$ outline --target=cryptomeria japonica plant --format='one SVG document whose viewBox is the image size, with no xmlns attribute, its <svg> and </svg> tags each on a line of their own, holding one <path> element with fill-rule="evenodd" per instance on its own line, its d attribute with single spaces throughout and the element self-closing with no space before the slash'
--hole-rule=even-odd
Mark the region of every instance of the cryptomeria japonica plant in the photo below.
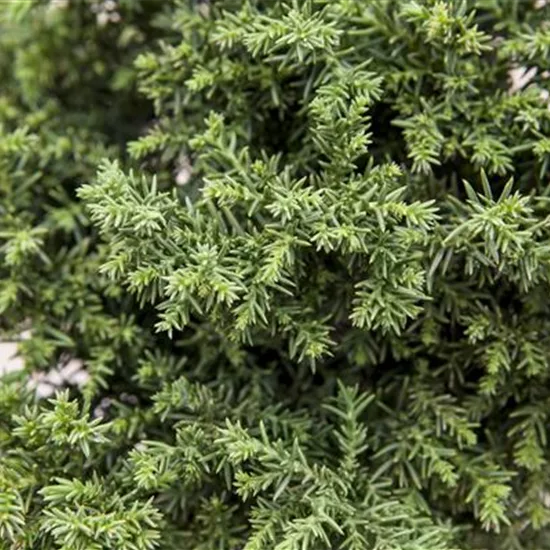
<svg viewBox="0 0 550 550">
<path fill-rule="evenodd" d="M 547 437 L 550 408 L 550 106 L 550 5 L 524 0 L 213 0 L 59 0 L 3 3 L 0 42 L 0 322 L 4 340 L 18 338 L 25 367 L 0 378 L 0 546 L 7 549 L 234 550 L 542 550 L 550 548 L 550 454 Z M 41 398 L 31 380 L 39 373 L 59 370 L 71 358 L 84 363 L 87 383 L 60 387 L 50 399 Z M 510 78 L 523 70 L 519 84 Z"/>
</svg>

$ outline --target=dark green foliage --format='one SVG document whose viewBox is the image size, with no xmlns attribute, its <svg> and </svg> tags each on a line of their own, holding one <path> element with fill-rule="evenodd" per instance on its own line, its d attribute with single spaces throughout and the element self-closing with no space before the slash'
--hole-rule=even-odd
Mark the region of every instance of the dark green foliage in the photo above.
<svg viewBox="0 0 550 550">
<path fill-rule="evenodd" d="M 71 0 L 2 4 L 0 31 L 0 328 L 7 339 L 30 329 L 32 336 L 20 344 L 26 368 L 0 378 L 0 547 L 5 549 L 238 550 L 550 550 L 550 452 L 546 435 L 550 405 L 550 110 L 546 91 L 550 78 L 550 6 L 523 0 L 310 0 L 120 1 Z M 83 360 L 90 379 L 81 388 L 70 384 L 51 399 L 40 399 L 28 384 L 30 374 L 51 369 L 70 358 Z M 512 88 L 510 69 L 529 68 L 530 83 Z"/>
</svg>

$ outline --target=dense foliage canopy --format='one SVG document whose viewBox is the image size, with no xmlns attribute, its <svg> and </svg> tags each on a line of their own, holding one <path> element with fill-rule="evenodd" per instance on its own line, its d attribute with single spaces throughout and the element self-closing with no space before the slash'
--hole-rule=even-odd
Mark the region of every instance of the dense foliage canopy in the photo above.
<svg viewBox="0 0 550 550">
<path fill-rule="evenodd" d="M 8 550 L 334 550 L 550 550 L 550 182 L 550 6 L 528 0 L 15 0 L 0 3 L 0 326 L 3 340 L 18 338 L 25 368 L 0 377 L 0 548 Z M 52 369 L 63 387 L 49 399 L 41 398 L 31 380 Z M 85 364 L 86 384 L 63 383 L 59 370 L 75 358 Z M 522 82 L 511 85 L 511 70 L 524 70 Z"/>
</svg>

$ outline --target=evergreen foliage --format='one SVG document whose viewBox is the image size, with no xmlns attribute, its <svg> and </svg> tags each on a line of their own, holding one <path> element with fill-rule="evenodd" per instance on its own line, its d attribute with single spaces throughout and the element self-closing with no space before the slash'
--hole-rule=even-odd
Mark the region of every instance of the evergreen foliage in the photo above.
<svg viewBox="0 0 550 550">
<path fill-rule="evenodd" d="M 0 378 L 0 548 L 8 550 L 266 550 L 550 550 L 550 454 L 547 425 L 550 412 L 550 111 L 547 88 L 550 80 L 550 5 L 527 0 L 54 0 L 0 3 L 0 329 L 5 339 L 32 332 L 20 345 L 26 368 Z M 68 384 L 50 399 L 38 398 L 28 377 L 74 358 L 83 360 L 90 379 L 81 388 Z M 531 80 L 519 89 L 511 88 L 510 69 L 528 67 Z"/>
</svg>

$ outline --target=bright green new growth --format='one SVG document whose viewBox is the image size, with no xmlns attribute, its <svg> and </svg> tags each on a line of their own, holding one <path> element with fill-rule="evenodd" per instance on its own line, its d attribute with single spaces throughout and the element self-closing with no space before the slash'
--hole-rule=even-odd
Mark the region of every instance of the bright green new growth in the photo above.
<svg viewBox="0 0 550 550">
<path fill-rule="evenodd" d="M 525 0 L 297 0 L 286 4 L 277 0 L 106 0 L 4 3 L 0 9 L 0 328 L 5 339 L 32 332 L 20 345 L 26 368 L 0 377 L 0 548 L 8 550 L 181 550 L 550 550 L 550 452 L 546 435 L 550 405 L 550 186 L 550 109 L 546 89 L 550 79 L 550 6 Z M 50 399 L 39 398 L 28 378 L 76 358 L 83 361 L 90 380 L 81 386 L 70 384 Z M 510 70 L 528 68 L 529 82 L 512 86 Z"/>
</svg>

